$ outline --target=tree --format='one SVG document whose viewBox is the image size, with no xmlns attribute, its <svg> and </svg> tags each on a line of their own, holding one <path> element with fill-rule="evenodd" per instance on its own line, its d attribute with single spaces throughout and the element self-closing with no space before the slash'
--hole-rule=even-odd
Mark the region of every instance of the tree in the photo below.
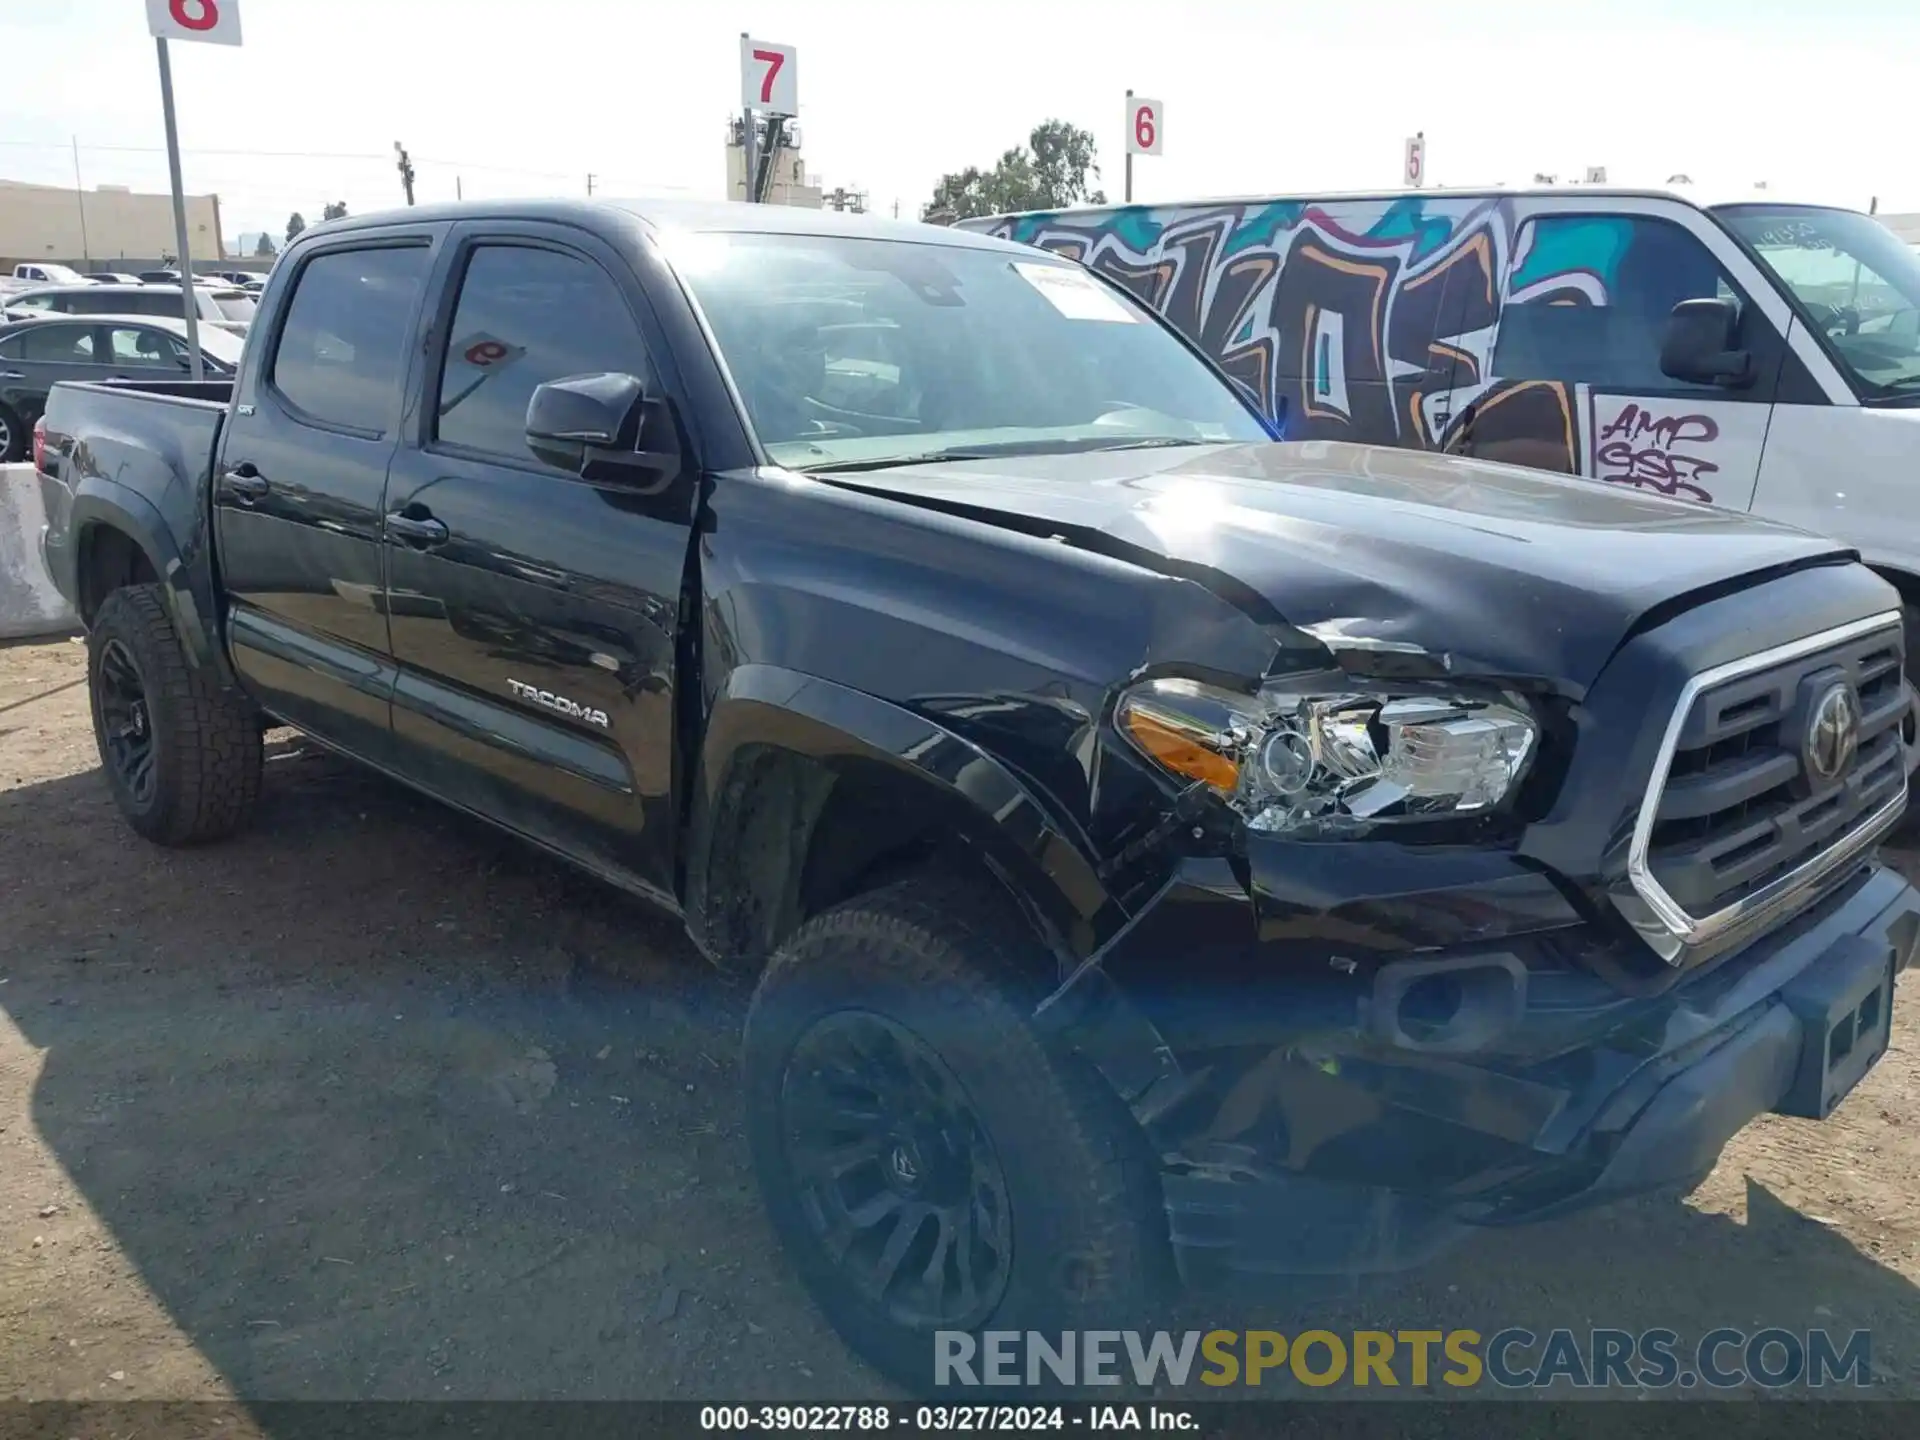
<svg viewBox="0 0 1920 1440">
<path fill-rule="evenodd" d="M 307 228 L 307 223 L 302 215 L 298 212 L 294 212 L 290 217 L 286 229 L 285 238 L 290 243 Z"/>
<path fill-rule="evenodd" d="M 254 253 L 256 258 L 271 258 L 277 253 L 270 236 L 263 232 L 258 237 Z"/>
<path fill-rule="evenodd" d="M 959 219 L 1019 210 L 1058 209 L 1081 203 L 1105 204 L 1104 193 L 1090 185 L 1099 175 L 1093 134 L 1055 118 L 1035 126 L 1026 145 L 1007 150 L 989 171 L 971 167 L 942 177 L 922 215 Z"/>
<path fill-rule="evenodd" d="M 344 201 L 337 201 L 326 204 L 323 209 L 323 222 L 347 217 L 348 209 Z"/>
</svg>

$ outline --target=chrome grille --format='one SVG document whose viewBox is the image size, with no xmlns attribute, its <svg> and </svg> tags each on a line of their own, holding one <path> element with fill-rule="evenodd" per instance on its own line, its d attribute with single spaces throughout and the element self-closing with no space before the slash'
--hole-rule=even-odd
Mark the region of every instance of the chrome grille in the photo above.
<svg viewBox="0 0 1920 1440">
<path fill-rule="evenodd" d="M 1898 614 L 1889 613 L 1715 669 L 1690 682 L 1671 721 L 1634 837 L 1628 868 L 1633 888 L 1678 940 L 1694 944 L 1800 885 L 1811 873 L 1837 865 L 1875 839 L 1897 813 L 1906 787 L 1901 728 L 1907 705 L 1902 679 L 1903 643 Z M 1820 703 L 1838 685 L 1857 697 L 1857 749 L 1836 774 L 1824 778 L 1810 759 L 1809 732 Z"/>
</svg>

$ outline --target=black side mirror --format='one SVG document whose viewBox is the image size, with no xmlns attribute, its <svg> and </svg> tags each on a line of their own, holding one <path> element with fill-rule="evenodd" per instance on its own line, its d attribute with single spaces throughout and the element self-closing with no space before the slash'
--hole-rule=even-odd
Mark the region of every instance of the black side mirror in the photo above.
<svg viewBox="0 0 1920 1440">
<path fill-rule="evenodd" d="M 636 450 L 643 405 L 646 399 L 645 388 L 639 378 L 626 373 L 605 372 L 560 378 L 537 386 L 528 403 L 525 425 L 527 444 L 536 456 L 555 467 L 578 473 L 585 467 L 593 451 Z"/>
<path fill-rule="evenodd" d="M 1670 314 L 1663 339 L 1660 361 L 1664 375 L 1683 382 L 1737 388 L 1751 383 L 1754 377 L 1750 351 L 1737 348 L 1740 314 L 1738 305 L 1730 299 L 1714 297 L 1681 301 Z"/>
</svg>

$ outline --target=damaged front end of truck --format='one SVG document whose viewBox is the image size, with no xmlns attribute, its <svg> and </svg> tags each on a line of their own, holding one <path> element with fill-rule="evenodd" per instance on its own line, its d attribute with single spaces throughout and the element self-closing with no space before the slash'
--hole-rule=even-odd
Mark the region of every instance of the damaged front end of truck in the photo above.
<svg viewBox="0 0 1920 1440">
<path fill-rule="evenodd" d="M 1087 1055 L 1131 1108 L 1159 1157 L 1171 1241 L 1190 1282 L 1237 1273 L 1370 1272 L 1415 1265 L 1472 1227 L 1519 1223 L 1639 1193 L 1686 1190 L 1705 1176 L 1732 1135 L 1761 1113 L 1824 1118 L 1886 1049 L 1894 981 L 1920 939 L 1920 908 L 1903 880 L 1872 865 L 1873 847 L 1903 809 L 1901 630 L 1875 579 L 1859 568 L 1809 563 L 1698 589 L 1632 619 L 1576 673 L 1536 646 L 1536 669 L 1418 642 L 1387 608 L 1296 624 L 1203 565 L 1164 568 L 1242 606 L 1272 652 L 1262 672 L 1234 674 L 1208 656 L 1141 667 L 1112 688 L 1102 728 L 1105 764 L 1155 777 L 1161 802 L 1144 814 L 1130 785 L 1095 783 L 1091 832 L 1108 836 L 1100 874 L 1129 917 L 1040 1003 L 1035 1019 Z M 1833 694 L 1847 696 L 1853 736 L 1845 763 L 1824 776 L 1807 739 Z M 1126 823 L 1101 815 L 1102 794 L 1131 796 Z M 1131 561 L 1139 552 L 1108 535 L 1082 542 Z M 1754 590 L 1764 584 L 1778 606 L 1756 624 Z"/>
</svg>

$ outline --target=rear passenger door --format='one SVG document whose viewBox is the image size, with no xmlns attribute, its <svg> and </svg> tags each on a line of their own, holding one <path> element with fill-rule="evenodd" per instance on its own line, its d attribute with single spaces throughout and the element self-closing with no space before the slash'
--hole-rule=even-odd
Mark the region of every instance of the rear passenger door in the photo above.
<svg viewBox="0 0 1920 1440">
<path fill-rule="evenodd" d="M 98 380 L 108 377 L 97 326 L 81 321 L 40 320 L 0 342 L 0 403 L 13 418 L 8 431 L 18 430 L 8 448 L 18 453 L 37 416 L 44 410 L 49 389 L 59 381 Z"/>
<path fill-rule="evenodd" d="M 562 851 L 621 883 L 667 898 L 673 891 L 675 647 L 696 469 L 681 446 L 678 472 L 649 476 L 559 470 L 534 455 L 524 438 L 528 401 L 540 383 L 596 371 L 634 374 L 655 396 L 674 393 L 651 313 L 627 263 L 598 242 L 565 227 L 519 226 L 509 235 L 477 225 L 455 232 L 422 408 L 393 464 L 387 495 L 389 603 L 397 677 L 393 722 L 408 772 L 453 801 Z"/>
<path fill-rule="evenodd" d="M 234 664 L 268 709 L 295 725 L 375 761 L 387 758 L 391 744 L 390 701 L 393 673 L 383 600 L 382 497 L 404 411 L 409 375 L 418 360 L 422 305 L 440 227 L 422 226 L 358 237 L 350 232 L 302 254 L 267 334 L 258 337 L 260 363 L 246 365 L 224 439 L 214 491 L 222 578 L 230 605 L 228 628 Z"/>
</svg>

